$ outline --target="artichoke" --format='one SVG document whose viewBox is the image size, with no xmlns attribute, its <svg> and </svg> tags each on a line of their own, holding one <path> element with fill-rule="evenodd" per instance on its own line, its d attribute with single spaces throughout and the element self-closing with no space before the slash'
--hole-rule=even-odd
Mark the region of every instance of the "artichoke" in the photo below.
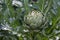
<svg viewBox="0 0 60 40">
<path fill-rule="evenodd" d="M 30 26 L 28 27 L 34 29 L 39 27 L 45 22 L 45 18 L 41 12 L 36 10 L 32 10 L 32 11 L 28 13 L 28 14 L 24 16 L 24 23 L 28 26 Z"/>
</svg>

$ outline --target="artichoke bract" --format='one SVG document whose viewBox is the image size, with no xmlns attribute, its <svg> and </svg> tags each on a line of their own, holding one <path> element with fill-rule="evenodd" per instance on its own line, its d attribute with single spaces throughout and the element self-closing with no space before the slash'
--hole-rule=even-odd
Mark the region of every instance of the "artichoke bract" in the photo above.
<svg viewBox="0 0 60 40">
<path fill-rule="evenodd" d="M 41 26 L 42 24 L 43 22 L 44 24 L 45 19 L 43 15 L 40 11 L 34 10 L 32 10 L 32 11 L 28 13 L 28 14 L 24 16 L 24 20 L 25 24 L 31 28 L 33 28 L 33 29 Z"/>
</svg>

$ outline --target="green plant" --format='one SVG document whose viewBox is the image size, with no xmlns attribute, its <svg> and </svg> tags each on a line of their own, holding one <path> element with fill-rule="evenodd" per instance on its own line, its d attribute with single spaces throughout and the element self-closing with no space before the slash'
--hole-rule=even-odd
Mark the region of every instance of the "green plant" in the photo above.
<svg viewBox="0 0 60 40">
<path fill-rule="evenodd" d="M 50 40 L 50 39 L 54 40 L 58 37 L 60 37 L 60 30 L 59 32 L 60 28 L 60 0 L 16 0 L 18 1 L 15 0 L 0 0 L 0 24 L 4 26 L 5 27 L 11 27 L 12 28 L 10 32 L 10 30 L 3 30 L 3 27 L 2 29 L 0 28 L 1 29 L 0 32 L 0 40 Z M 15 3 L 12 4 L 12 2 L 14 2 L 15 1 Z M 19 3 L 21 4 L 18 4 Z"/>
</svg>

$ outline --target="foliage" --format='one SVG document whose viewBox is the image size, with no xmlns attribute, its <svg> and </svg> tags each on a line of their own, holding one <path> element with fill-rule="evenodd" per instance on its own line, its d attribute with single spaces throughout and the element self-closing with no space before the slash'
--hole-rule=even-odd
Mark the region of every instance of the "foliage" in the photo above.
<svg viewBox="0 0 60 40">
<path fill-rule="evenodd" d="M 59 37 L 60 37 L 60 0 L 0 0 L 0 40 L 51 40 L 52 39 L 52 40 L 56 40 L 56 39 L 59 40 Z M 38 12 L 38 13 L 41 12 L 41 14 L 38 15 L 38 17 L 37 16 L 35 17 L 34 15 L 33 18 L 32 18 L 32 16 L 28 16 L 32 14 L 29 14 L 32 10 L 34 11 L 35 10 L 35 15 L 37 15 L 37 13 L 36 12 Z M 27 18 L 32 18 L 33 20 L 30 20 L 30 19 L 27 20 L 27 19 L 24 19 L 26 15 Z M 44 22 L 41 20 L 42 18 L 46 18 L 44 19 Z M 43 17 L 42 18 L 39 15 L 43 15 Z M 42 21 L 41 23 L 43 24 L 40 24 L 40 20 Z M 32 23 L 30 23 L 34 21 L 33 26 Z M 36 29 L 35 26 L 39 26 Z M 35 19 L 33 19 L 34 17 Z M 27 22 L 27 24 L 25 22 Z M 30 25 L 32 25 L 32 27 Z M 14 1 L 15 1 L 15 4 Z M 37 24 L 35 25 L 35 24 Z M 58 39 L 57 38 L 58 37 Z M 37 17 L 37 18 L 36 18 Z M 41 19 L 40 18 L 41 18 Z M 35 23 L 35 24 L 34 23 Z M 34 28 L 34 29 L 33 28 Z"/>
</svg>

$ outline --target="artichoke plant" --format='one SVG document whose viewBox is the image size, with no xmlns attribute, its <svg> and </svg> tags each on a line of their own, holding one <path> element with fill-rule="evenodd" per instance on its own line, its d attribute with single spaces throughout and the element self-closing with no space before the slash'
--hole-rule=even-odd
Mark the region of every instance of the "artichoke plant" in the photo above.
<svg viewBox="0 0 60 40">
<path fill-rule="evenodd" d="M 2 26 L 0 25 L 0 40 L 60 40 L 59 37 L 60 39 L 60 0 L 0 0 L 0 24 L 3 24 Z M 6 25 L 7 22 L 7 27 Z"/>
<path fill-rule="evenodd" d="M 35 29 L 39 27 L 41 27 L 42 24 L 45 23 L 45 16 L 42 14 L 43 13 L 37 10 L 33 10 L 31 11 L 26 15 L 24 17 L 24 21 L 27 26 L 29 26 L 29 28 Z"/>
</svg>

